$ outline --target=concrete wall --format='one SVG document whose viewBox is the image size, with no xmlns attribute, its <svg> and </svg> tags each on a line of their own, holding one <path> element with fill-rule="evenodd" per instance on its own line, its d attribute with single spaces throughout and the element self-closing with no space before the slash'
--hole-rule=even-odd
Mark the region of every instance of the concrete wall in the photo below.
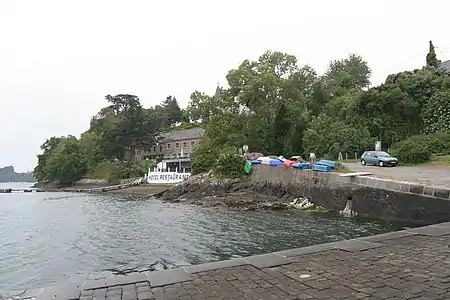
<svg viewBox="0 0 450 300">
<path fill-rule="evenodd" d="M 77 180 L 76 185 L 99 185 L 99 186 L 103 185 L 107 186 L 112 184 L 109 184 L 108 180 L 104 179 L 82 179 L 78 181 Z M 119 184 L 127 184 L 132 182 L 140 178 L 141 177 L 134 177 L 136 178 L 132 178 L 124 179 L 120 180 Z"/>
<path fill-rule="evenodd" d="M 104 179 L 81 179 L 74 184 L 79 185 L 108 185 L 108 180 Z"/>
<path fill-rule="evenodd" d="M 291 195 L 302 197 L 311 197 L 317 205 L 324 206 L 337 212 L 345 208 L 347 200 L 352 200 L 354 210 L 360 214 L 365 214 L 383 218 L 387 220 L 397 220 L 412 221 L 425 224 L 431 224 L 450 220 L 450 190 L 436 187 L 420 185 L 421 184 L 396 181 L 365 176 L 351 177 L 342 177 L 339 173 L 320 172 L 282 167 L 274 167 L 262 165 L 256 165 L 250 181 L 259 184 L 265 183 L 282 184 Z"/>
<path fill-rule="evenodd" d="M 142 178 L 140 177 L 136 177 L 132 178 L 124 179 L 120 180 L 120 184 L 128 184 L 134 182 L 136 180 Z"/>
</svg>

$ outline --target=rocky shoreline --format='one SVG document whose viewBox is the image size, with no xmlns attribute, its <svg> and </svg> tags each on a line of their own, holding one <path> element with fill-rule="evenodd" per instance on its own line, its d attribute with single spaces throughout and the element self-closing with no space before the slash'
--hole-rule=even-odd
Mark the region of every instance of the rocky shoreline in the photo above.
<svg viewBox="0 0 450 300">
<path fill-rule="evenodd" d="M 289 193 L 287 187 L 280 183 L 260 183 L 250 182 L 249 178 L 237 179 L 227 179 L 221 180 L 209 177 L 208 174 L 204 174 L 194 176 L 183 182 L 172 187 L 157 197 L 159 199 L 166 202 L 191 204 L 209 207 L 222 206 L 233 208 L 249 210 L 267 209 L 274 210 L 279 210 L 297 208 L 313 209 L 314 205 L 310 199 L 304 199 Z M 307 205 L 305 200 L 309 200 L 311 205 Z"/>
</svg>

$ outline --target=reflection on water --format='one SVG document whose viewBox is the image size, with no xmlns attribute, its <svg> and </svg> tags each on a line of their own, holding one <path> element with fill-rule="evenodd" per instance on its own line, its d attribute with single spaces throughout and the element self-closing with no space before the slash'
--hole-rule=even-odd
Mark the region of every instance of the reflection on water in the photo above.
<svg viewBox="0 0 450 300">
<path fill-rule="evenodd" d="M 392 230 L 387 224 L 371 222 L 358 222 L 348 219 L 308 213 L 288 211 L 273 212 L 269 211 L 251 212 L 163 203 L 157 200 L 142 200 L 136 201 L 124 200 L 115 195 L 92 195 L 61 193 L 14 193 L 0 195 L 0 290 L 15 290 L 52 285 L 58 282 L 83 278 L 95 278 L 138 271 L 163 269 L 183 265 L 194 264 L 275 251 L 384 232 Z"/>
</svg>

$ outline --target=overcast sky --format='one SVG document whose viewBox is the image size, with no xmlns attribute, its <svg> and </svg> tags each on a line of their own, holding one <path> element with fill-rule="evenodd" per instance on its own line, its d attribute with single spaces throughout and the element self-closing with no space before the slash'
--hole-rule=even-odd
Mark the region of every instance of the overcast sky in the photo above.
<svg viewBox="0 0 450 300">
<path fill-rule="evenodd" d="M 169 95 L 176 96 L 182 107 L 187 105 L 191 92 L 198 90 L 213 94 L 218 81 L 224 85 L 226 72 L 245 59 L 255 59 L 266 50 L 276 50 L 294 54 L 298 59 L 300 65 L 309 64 L 320 73 L 324 72 L 329 61 L 346 57 L 349 53 L 357 53 L 367 60 L 373 71 L 372 84 L 379 84 L 388 74 L 423 66 L 429 40 L 433 40 L 440 60 L 450 59 L 450 37 L 448 33 L 448 10 L 450 6 L 443 1 L 388 1 L 384 0 L 356 1 L 317 0 L 313 1 L 217 0 L 142 1 L 84 0 L 71 1 L 63 0 L 0 0 L 0 166 L 14 165 L 17 172 L 34 169 L 39 148 L 48 136 L 78 135 L 88 128 L 90 117 L 106 104 L 104 98 L 106 94 L 126 93 L 138 95 L 144 106 L 156 105 Z"/>
</svg>

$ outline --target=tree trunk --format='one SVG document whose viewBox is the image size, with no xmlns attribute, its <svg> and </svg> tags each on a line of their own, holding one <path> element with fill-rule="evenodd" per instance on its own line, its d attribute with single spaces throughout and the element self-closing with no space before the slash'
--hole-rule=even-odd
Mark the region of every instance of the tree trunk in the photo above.
<svg viewBox="0 0 450 300">
<path fill-rule="evenodd" d="M 133 145 L 129 148 L 129 160 L 130 162 L 134 162 L 135 160 L 136 147 L 137 146 Z"/>
</svg>

